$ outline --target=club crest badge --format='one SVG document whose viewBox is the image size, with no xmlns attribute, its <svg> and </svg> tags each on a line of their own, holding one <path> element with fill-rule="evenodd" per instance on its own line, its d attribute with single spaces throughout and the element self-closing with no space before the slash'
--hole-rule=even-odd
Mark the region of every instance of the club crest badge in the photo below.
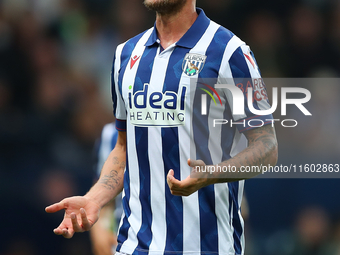
<svg viewBox="0 0 340 255">
<path fill-rule="evenodd" d="M 203 69 L 207 56 L 199 54 L 193 53 L 187 53 L 184 58 L 182 65 L 183 72 L 187 75 L 189 76 L 193 76 L 199 73 Z"/>
</svg>

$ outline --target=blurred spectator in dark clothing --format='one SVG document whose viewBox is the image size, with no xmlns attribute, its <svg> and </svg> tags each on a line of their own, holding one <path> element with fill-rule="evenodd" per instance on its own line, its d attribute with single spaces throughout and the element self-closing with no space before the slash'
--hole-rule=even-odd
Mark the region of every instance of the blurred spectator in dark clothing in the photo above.
<svg viewBox="0 0 340 255">
<path fill-rule="evenodd" d="M 286 47 L 284 53 L 282 56 L 283 69 L 285 72 L 285 76 L 292 77 L 311 77 L 313 73 L 314 73 L 321 69 L 334 69 L 339 74 L 339 70 L 337 70 L 339 60 L 339 56 L 330 43 L 327 34 L 327 30 L 325 26 L 326 25 L 322 15 L 316 10 L 308 6 L 301 5 L 294 8 L 288 17 L 288 38 Z"/>
</svg>

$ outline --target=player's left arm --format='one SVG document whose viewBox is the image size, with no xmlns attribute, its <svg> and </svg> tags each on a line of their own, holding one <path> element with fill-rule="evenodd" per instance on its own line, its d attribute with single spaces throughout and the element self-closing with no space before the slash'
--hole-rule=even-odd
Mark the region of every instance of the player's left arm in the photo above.
<svg viewBox="0 0 340 255">
<path fill-rule="evenodd" d="M 170 170 L 167 176 L 167 181 L 172 195 L 187 196 L 201 188 L 211 184 L 237 181 L 251 178 L 261 173 L 259 172 L 248 172 L 242 171 L 242 167 L 251 166 L 273 166 L 276 164 L 278 157 L 278 147 L 275 130 L 270 124 L 265 126 L 249 130 L 244 133 L 248 141 L 248 147 L 235 156 L 218 164 L 221 167 L 235 166 L 237 171 L 233 172 L 229 171 L 223 172 L 224 171 L 218 172 L 216 171 L 212 173 L 200 171 L 197 171 L 197 168 L 206 166 L 202 160 L 188 160 L 188 164 L 192 169 L 192 175 L 181 181 L 177 180 L 174 176 L 173 170 Z"/>
</svg>

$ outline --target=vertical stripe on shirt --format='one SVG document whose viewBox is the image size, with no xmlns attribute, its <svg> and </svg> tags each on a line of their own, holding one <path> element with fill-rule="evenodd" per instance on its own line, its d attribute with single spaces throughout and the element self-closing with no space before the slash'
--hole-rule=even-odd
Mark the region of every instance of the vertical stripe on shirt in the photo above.
<svg viewBox="0 0 340 255">
<path fill-rule="evenodd" d="M 140 200 L 139 202 L 140 184 L 140 180 L 139 176 L 133 172 L 129 171 L 129 181 L 130 179 L 129 188 L 130 192 L 129 203 L 129 208 L 133 208 L 127 220 L 130 225 L 128 231 L 127 238 L 121 246 L 119 251 L 132 254 L 138 245 L 137 233 L 138 233 L 141 227 L 142 223 L 142 208 Z M 145 49 L 144 45 L 153 30 L 151 29 L 141 35 L 141 37 L 132 48 L 129 43 L 126 43 L 122 53 L 126 54 L 128 57 L 124 56 L 129 60 L 121 64 L 126 68 L 120 72 L 119 76 L 121 76 L 120 90 L 122 95 L 127 95 L 130 86 L 122 86 L 122 84 L 134 84 L 137 69 L 140 62 L 135 63 L 134 68 L 127 68 L 131 56 L 142 55 Z M 134 139 L 127 139 L 127 153 L 129 156 L 129 167 L 133 166 L 133 168 L 139 169 L 139 164 L 138 159 L 136 154 L 137 148 Z M 130 137 L 136 137 L 135 132 L 135 127 L 127 125 L 127 131 Z M 130 53 L 127 51 L 130 50 Z"/>
</svg>

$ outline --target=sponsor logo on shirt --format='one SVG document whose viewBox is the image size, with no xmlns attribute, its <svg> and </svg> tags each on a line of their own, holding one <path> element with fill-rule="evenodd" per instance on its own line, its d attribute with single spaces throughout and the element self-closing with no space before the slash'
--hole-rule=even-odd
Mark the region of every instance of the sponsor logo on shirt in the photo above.
<svg viewBox="0 0 340 255">
<path fill-rule="evenodd" d="M 151 92 L 149 88 L 149 84 L 145 83 L 142 91 L 137 91 L 133 94 L 133 86 L 129 86 L 128 98 L 128 102 L 129 118 L 132 125 L 139 126 L 157 126 L 168 127 L 184 125 L 185 117 L 185 101 L 187 89 L 184 85 L 180 87 L 178 93 L 171 91 L 167 91 L 163 92 L 155 91 Z"/>
</svg>

